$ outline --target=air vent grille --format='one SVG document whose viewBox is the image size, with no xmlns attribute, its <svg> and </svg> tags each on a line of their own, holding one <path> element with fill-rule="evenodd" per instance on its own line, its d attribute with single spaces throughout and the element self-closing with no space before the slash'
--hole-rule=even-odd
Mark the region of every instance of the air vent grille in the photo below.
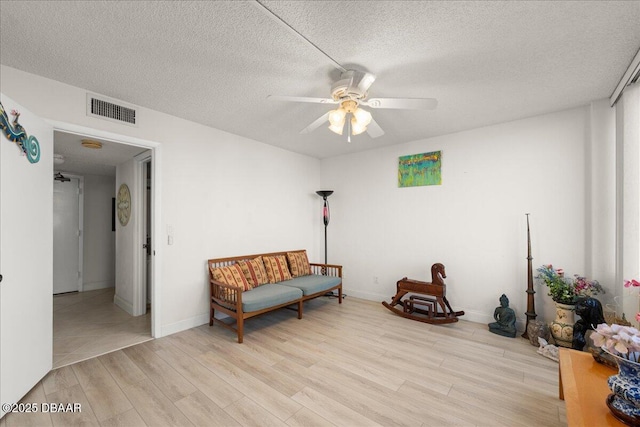
<svg viewBox="0 0 640 427">
<path fill-rule="evenodd" d="M 104 118 L 118 122 L 136 126 L 136 110 L 130 107 L 112 102 L 108 100 L 103 99 L 87 94 L 87 114 L 95 117 Z"/>
</svg>

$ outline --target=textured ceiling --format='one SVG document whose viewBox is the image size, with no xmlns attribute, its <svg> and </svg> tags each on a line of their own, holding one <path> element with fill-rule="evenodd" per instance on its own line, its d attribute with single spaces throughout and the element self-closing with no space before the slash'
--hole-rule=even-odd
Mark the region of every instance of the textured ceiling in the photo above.
<svg viewBox="0 0 640 427">
<path fill-rule="evenodd" d="M 299 131 L 330 109 L 326 105 L 289 103 L 266 100 L 267 95 L 329 97 L 330 86 L 340 73 L 331 60 L 252 1 L 170 2 L 121 1 L 115 2 L 1 1 L 0 6 L 0 63 L 135 104 L 187 119 L 293 151 L 322 158 L 440 135 L 576 106 L 609 96 L 640 46 L 640 1 L 566 1 L 447 2 L 433 1 L 265 1 L 261 2 L 342 66 L 372 71 L 378 78 L 370 90 L 370 97 L 432 97 L 440 100 L 435 111 L 373 110 L 373 116 L 387 134 L 374 140 L 364 133 L 349 143 L 323 126 L 311 134 L 299 135 Z"/>
</svg>

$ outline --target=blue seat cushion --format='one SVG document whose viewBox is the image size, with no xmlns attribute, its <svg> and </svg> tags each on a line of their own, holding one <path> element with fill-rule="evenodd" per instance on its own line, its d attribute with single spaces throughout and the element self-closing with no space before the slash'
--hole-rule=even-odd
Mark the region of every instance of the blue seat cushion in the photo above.
<svg viewBox="0 0 640 427">
<path fill-rule="evenodd" d="M 295 288 L 278 284 L 265 284 L 242 293 L 242 307 L 244 312 L 252 312 L 286 303 L 295 301 L 301 298 L 303 294 L 300 289 Z"/>
<path fill-rule="evenodd" d="M 277 283 L 280 285 L 284 285 L 288 287 L 297 288 L 301 290 L 305 296 L 328 290 L 338 285 L 341 281 L 341 277 L 318 275 L 308 275 L 304 276 L 300 276 L 293 279 Z"/>
</svg>

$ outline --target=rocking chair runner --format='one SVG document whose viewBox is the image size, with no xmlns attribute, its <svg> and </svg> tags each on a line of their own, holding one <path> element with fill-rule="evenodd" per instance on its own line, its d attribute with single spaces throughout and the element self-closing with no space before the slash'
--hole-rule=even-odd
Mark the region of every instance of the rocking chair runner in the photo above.
<svg viewBox="0 0 640 427">
<path fill-rule="evenodd" d="M 442 279 L 446 277 L 444 265 L 440 263 L 436 263 L 431 267 L 432 281 L 431 283 L 404 278 L 397 282 L 397 292 L 390 303 L 382 302 L 384 306 L 393 312 L 399 315 L 410 319 L 427 323 L 440 324 L 458 322 L 458 316 L 465 315 L 464 311 L 454 311 L 451 306 L 446 297 L 446 286 Z M 408 293 L 428 295 L 427 297 L 412 295 L 407 299 L 401 300 Z M 399 304 L 402 305 L 402 311 L 394 306 Z"/>
</svg>

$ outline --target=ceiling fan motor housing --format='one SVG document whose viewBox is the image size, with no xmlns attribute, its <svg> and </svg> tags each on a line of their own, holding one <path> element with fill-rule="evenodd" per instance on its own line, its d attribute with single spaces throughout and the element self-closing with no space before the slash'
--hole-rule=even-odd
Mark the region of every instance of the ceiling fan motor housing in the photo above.
<svg viewBox="0 0 640 427">
<path fill-rule="evenodd" d="M 342 100 L 346 99 L 363 100 L 367 97 L 367 91 L 375 79 L 375 78 L 372 74 L 354 70 L 348 70 L 343 72 L 340 79 L 331 86 L 331 93 L 334 100 Z"/>
</svg>

